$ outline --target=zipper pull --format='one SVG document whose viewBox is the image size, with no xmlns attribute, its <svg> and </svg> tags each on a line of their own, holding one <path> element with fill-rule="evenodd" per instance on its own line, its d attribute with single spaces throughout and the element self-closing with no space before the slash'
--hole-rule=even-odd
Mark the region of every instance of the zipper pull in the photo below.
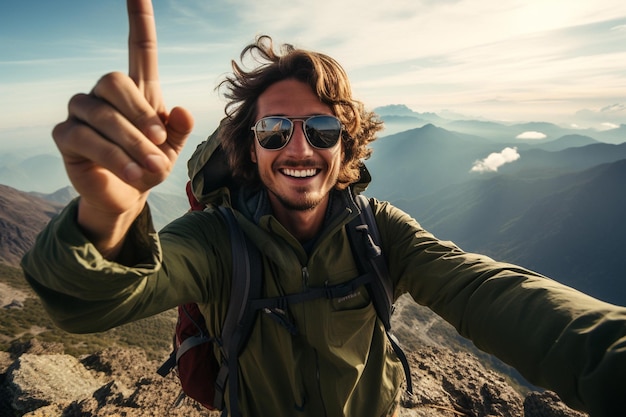
<svg viewBox="0 0 626 417">
<path fill-rule="evenodd" d="M 305 265 L 303 268 L 302 266 L 302 284 L 303 290 L 306 290 L 308 288 L 309 274 L 308 269 Z"/>
</svg>

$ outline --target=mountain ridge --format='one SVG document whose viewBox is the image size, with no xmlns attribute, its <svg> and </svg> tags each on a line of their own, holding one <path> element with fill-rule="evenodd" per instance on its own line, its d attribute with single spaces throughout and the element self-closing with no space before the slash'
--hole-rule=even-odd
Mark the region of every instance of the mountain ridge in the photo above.
<svg viewBox="0 0 626 417">
<path fill-rule="evenodd" d="M 420 198 L 395 201 L 399 207 L 414 215 L 426 229 L 443 239 L 454 241 L 466 250 L 486 254 L 498 259 L 528 267 L 604 300 L 626 306 L 626 281 L 620 279 L 626 271 L 626 258 L 620 255 L 621 248 L 626 247 L 626 226 L 622 220 L 626 207 L 626 199 L 622 190 L 626 177 L 626 159 L 600 165 L 583 171 L 544 177 L 536 174 L 522 175 L 501 175 L 454 185 Z"/>
</svg>

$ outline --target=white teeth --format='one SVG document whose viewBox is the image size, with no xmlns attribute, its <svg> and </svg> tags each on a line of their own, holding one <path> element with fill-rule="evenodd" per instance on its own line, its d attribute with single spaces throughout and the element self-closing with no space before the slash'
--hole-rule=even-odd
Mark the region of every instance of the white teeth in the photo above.
<svg viewBox="0 0 626 417">
<path fill-rule="evenodd" d="M 293 169 L 284 169 L 283 172 L 285 175 L 298 178 L 313 177 L 316 173 L 316 169 L 297 170 Z"/>
</svg>

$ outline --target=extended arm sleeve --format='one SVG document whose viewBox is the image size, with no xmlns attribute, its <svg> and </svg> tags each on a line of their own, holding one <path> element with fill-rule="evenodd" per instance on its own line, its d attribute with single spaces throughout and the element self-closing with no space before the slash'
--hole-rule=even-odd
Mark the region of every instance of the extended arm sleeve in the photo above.
<svg viewBox="0 0 626 417">
<path fill-rule="evenodd" d="M 154 230 L 147 206 L 132 226 L 125 240 L 120 263 L 106 260 L 84 236 L 76 222 L 77 204 L 75 200 L 40 233 L 34 246 L 22 259 L 22 266 L 26 278 L 40 297 L 46 309 L 57 325 L 67 331 L 81 333 L 101 331 L 164 311 L 184 302 L 208 302 L 211 294 L 219 294 L 221 281 L 209 277 L 222 277 L 227 270 L 222 269 L 222 265 L 230 265 L 230 253 L 225 254 L 218 249 L 225 246 L 215 238 L 223 235 L 225 229 L 217 222 L 199 213 L 191 213 L 163 230 L 159 236 Z"/>
<path fill-rule="evenodd" d="M 392 274 L 397 283 L 396 296 L 407 291 L 419 303 L 428 307 L 441 316 L 479 348 L 493 354 L 514 367 L 532 383 L 557 392 L 564 401 L 575 408 L 589 412 L 593 416 L 612 416 L 626 408 L 626 308 L 605 303 L 527 269 L 495 261 L 488 257 L 464 252 L 451 242 L 441 241 L 421 228 L 417 222 L 398 209 L 386 204 L 379 204 L 377 212 L 377 220 L 383 233 L 382 237 Z"/>
</svg>

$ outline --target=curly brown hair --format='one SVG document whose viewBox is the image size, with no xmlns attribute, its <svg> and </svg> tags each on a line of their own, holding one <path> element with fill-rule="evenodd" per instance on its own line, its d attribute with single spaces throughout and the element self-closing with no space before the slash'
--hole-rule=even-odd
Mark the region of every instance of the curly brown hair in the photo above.
<svg viewBox="0 0 626 417">
<path fill-rule="evenodd" d="M 337 61 L 324 54 L 296 48 L 288 44 L 281 45 L 280 52 L 275 51 L 271 37 L 265 35 L 257 37 L 256 42 L 245 47 L 240 56 L 241 66 L 232 60 L 233 73 L 219 84 L 218 89 L 225 89 L 223 95 L 228 101 L 225 108 L 226 116 L 220 126 L 220 138 L 233 173 L 233 177 L 248 184 L 261 185 L 256 166 L 251 160 L 250 151 L 255 136 L 250 128 L 255 122 L 258 97 L 272 84 L 287 79 L 294 79 L 308 84 L 319 97 L 322 102 L 330 107 L 335 116 L 339 118 L 345 127 L 342 137 L 344 159 L 336 187 L 342 189 L 357 181 L 360 175 L 361 160 L 368 159 L 372 151 L 368 145 L 376 139 L 376 133 L 382 129 L 382 123 L 374 112 L 365 111 L 363 103 L 353 98 L 347 74 Z M 250 58 L 256 63 L 256 67 L 248 71 L 241 68 L 246 58 Z"/>
</svg>

